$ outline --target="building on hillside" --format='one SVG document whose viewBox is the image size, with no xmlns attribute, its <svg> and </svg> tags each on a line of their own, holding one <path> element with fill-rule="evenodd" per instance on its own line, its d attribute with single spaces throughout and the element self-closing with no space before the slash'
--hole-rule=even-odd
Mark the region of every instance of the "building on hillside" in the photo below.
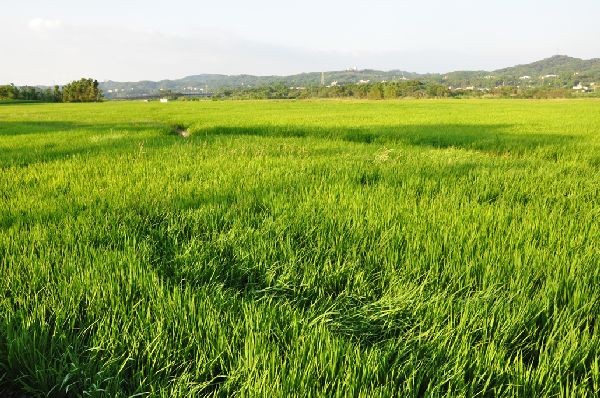
<svg viewBox="0 0 600 398">
<path fill-rule="evenodd" d="M 167 103 L 169 101 L 168 98 L 161 98 L 160 101 L 160 103 Z"/>
<path fill-rule="evenodd" d="M 526 75 L 524 76 L 519 77 L 520 80 L 530 80 L 531 78 L 531 76 Z"/>
<path fill-rule="evenodd" d="M 583 92 L 590 92 L 593 90 L 588 86 L 584 86 L 581 82 L 574 86 L 573 85 L 573 90 Z"/>
</svg>

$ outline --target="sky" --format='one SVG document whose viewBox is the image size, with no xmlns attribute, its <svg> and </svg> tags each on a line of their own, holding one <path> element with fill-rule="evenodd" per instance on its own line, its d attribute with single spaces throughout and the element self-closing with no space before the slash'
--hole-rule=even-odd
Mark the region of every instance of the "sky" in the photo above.
<svg viewBox="0 0 600 398">
<path fill-rule="evenodd" d="M 280 75 L 316 71 L 343 70 L 351 67 L 388 70 L 395 69 L 413 72 L 447 72 L 455 70 L 489 70 L 535 61 L 558 53 L 586 59 L 600 57 L 600 0 L 421 0 L 417 1 L 389 0 L 305 0 L 301 1 L 271 0 L 244 1 L 240 0 L 203 1 L 181 0 L 25 0 L 13 1 L 3 0 L 0 11 L 0 84 L 60 84 L 83 77 L 105 80 L 128 81 L 174 79 L 201 73 Z"/>
</svg>

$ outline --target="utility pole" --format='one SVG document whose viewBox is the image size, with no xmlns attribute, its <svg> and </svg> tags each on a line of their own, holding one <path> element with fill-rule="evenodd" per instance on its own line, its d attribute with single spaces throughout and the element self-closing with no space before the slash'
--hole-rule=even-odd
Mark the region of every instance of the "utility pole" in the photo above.
<svg viewBox="0 0 600 398">
<path fill-rule="evenodd" d="M 325 77 L 324 72 L 322 72 L 321 77 L 321 86 L 324 86 L 325 84 Z"/>
</svg>

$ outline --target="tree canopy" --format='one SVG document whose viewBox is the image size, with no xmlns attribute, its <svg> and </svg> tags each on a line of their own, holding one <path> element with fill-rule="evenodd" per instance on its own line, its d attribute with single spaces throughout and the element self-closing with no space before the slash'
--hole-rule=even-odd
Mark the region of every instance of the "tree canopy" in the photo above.
<svg viewBox="0 0 600 398">
<path fill-rule="evenodd" d="M 62 91 L 62 102 L 98 102 L 102 100 L 103 96 L 102 92 L 99 88 L 99 84 L 97 80 L 83 78 L 63 86 Z"/>
<path fill-rule="evenodd" d="M 13 84 L 7 85 L 0 85 L 0 100 L 19 100 L 49 102 L 97 102 L 104 99 L 102 91 L 99 87 L 99 81 L 87 78 L 74 81 L 62 87 L 56 85 L 52 88 L 44 88 L 28 86 L 17 87 Z"/>
</svg>

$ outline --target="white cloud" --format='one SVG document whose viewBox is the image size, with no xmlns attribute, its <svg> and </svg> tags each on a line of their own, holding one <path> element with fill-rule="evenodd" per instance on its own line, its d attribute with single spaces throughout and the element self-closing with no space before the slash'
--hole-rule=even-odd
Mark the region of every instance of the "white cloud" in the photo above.
<svg viewBox="0 0 600 398">
<path fill-rule="evenodd" d="M 39 18 L 34 18 L 29 21 L 28 26 L 32 31 L 38 32 L 42 32 L 50 30 L 54 30 L 58 29 L 62 27 L 62 21 L 58 20 Z"/>
</svg>

